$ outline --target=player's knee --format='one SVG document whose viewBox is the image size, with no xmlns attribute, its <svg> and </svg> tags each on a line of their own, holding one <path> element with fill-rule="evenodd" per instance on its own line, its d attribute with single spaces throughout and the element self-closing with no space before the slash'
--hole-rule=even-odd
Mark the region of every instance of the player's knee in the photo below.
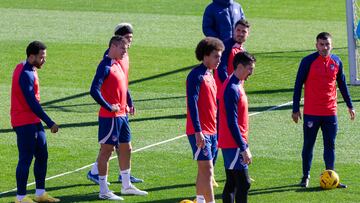
<svg viewBox="0 0 360 203">
<path fill-rule="evenodd" d="M 26 155 L 21 155 L 19 158 L 18 165 L 21 166 L 26 166 L 30 167 L 32 160 L 33 156 L 32 158 L 32 155 L 28 154 Z"/>
<path fill-rule="evenodd" d="M 48 159 L 48 153 L 44 153 L 46 154 L 39 155 L 35 157 L 35 158 L 37 162 L 41 162 L 44 163 L 45 162 L 46 163 Z"/>
<path fill-rule="evenodd" d="M 100 156 L 103 157 L 111 156 L 112 152 L 114 151 L 114 147 L 105 146 L 104 144 L 104 146 L 102 145 L 100 149 Z"/>
<path fill-rule="evenodd" d="M 206 177 L 212 177 L 213 175 L 213 169 L 212 164 L 206 164 L 206 162 L 202 162 L 198 164 L 198 166 L 199 174 L 200 174 Z"/>
<path fill-rule="evenodd" d="M 48 158 L 48 152 L 46 148 L 45 148 L 43 149 L 42 149 L 35 153 L 34 155 L 37 160 L 47 160 Z"/>
<path fill-rule="evenodd" d="M 132 151 L 132 147 L 131 143 L 120 143 L 119 146 L 119 152 L 121 153 L 123 152 L 128 153 L 126 152 L 131 153 Z"/>
</svg>

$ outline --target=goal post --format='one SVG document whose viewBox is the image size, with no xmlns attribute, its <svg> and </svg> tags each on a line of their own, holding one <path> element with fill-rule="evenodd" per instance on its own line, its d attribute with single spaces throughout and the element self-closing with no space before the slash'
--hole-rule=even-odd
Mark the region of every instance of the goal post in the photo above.
<svg viewBox="0 0 360 203">
<path fill-rule="evenodd" d="M 360 19 L 360 0 L 346 0 L 346 13 L 347 27 L 348 49 L 348 57 L 350 76 L 350 84 L 353 85 L 360 85 L 359 72 L 360 65 L 359 52 L 359 48 L 358 44 L 359 42 L 356 30 Z"/>
</svg>

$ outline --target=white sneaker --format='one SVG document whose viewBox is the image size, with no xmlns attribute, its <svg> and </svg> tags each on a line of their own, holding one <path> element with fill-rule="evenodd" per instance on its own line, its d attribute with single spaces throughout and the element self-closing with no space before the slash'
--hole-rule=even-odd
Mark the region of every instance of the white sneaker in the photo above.
<svg viewBox="0 0 360 203">
<path fill-rule="evenodd" d="M 99 197 L 100 199 L 109 200 L 125 200 L 121 197 L 116 195 L 111 191 L 108 192 L 103 194 L 99 193 Z"/>
<path fill-rule="evenodd" d="M 131 183 L 130 187 L 129 187 L 125 189 L 126 188 L 121 188 L 121 192 L 122 194 L 139 195 L 146 195 L 149 193 L 145 191 L 143 191 L 137 188 L 133 185 Z"/>
</svg>

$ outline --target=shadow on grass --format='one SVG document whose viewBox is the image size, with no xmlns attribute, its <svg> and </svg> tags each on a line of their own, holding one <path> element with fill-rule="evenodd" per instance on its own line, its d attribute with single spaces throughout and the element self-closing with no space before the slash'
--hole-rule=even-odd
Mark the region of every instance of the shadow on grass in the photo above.
<svg viewBox="0 0 360 203">
<path fill-rule="evenodd" d="M 94 107 L 99 108 L 99 105 L 95 102 L 91 102 L 93 103 L 82 103 L 78 104 L 60 105 L 56 105 L 50 104 L 42 105 L 44 110 L 53 110 L 65 112 L 75 112 L 73 113 L 80 112 L 84 112 L 81 110 L 73 110 L 77 107 L 94 106 Z M 162 97 L 156 98 L 138 99 L 134 99 L 133 102 L 139 102 L 156 101 L 173 100 L 180 99 L 184 99 L 187 97 L 185 96 L 173 96 L 171 97 Z M 73 108 L 74 109 L 67 109 L 68 108 Z"/>
<path fill-rule="evenodd" d="M 286 110 L 292 109 L 292 104 L 288 104 L 290 105 L 281 106 L 283 107 L 274 108 L 274 106 L 269 106 L 253 107 L 249 107 L 248 109 L 250 114 L 253 113 L 258 112 L 269 111 Z"/>
<path fill-rule="evenodd" d="M 171 119 L 182 119 L 186 118 L 186 114 L 179 114 L 179 115 L 161 116 L 145 118 L 131 118 L 129 121 L 130 123 L 135 122 L 147 121 L 154 120 Z M 81 127 L 96 126 L 98 125 L 98 121 L 94 121 L 92 122 L 74 123 L 65 124 L 61 124 L 60 127 L 61 128 L 77 127 Z M 1 129 L 0 132 L 1 134 Z"/>
<path fill-rule="evenodd" d="M 190 187 L 195 187 L 195 183 L 186 183 L 188 184 L 183 184 L 171 185 L 158 187 L 148 188 L 145 190 L 149 192 L 159 191 L 173 189 L 181 188 Z"/>
<path fill-rule="evenodd" d="M 157 200 L 143 201 L 137 202 L 140 203 L 178 203 L 183 200 L 187 199 L 189 200 L 193 200 L 195 197 L 195 195 L 191 195 L 193 196 L 189 196 L 180 198 L 173 198 L 165 199 Z"/>
<path fill-rule="evenodd" d="M 317 186 L 317 187 L 300 188 L 299 188 L 296 190 L 294 191 L 299 192 L 319 192 L 324 191 L 321 187 Z"/>
<path fill-rule="evenodd" d="M 94 186 L 94 184 L 92 183 L 89 183 L 85 184 L 78 184 L 68 185 L 52 187 L 46 187 L 46 191 L 50 193 L 51 191 L 55 191 L 63 189 L 73 188 L 75 187 L 79 187 Z M 2 195 L 0 195 L 0 197 L 15 197 L 16 195 L 16 191 L 12 191 Z M 34 194 L 35 193 L 35 189 L 28 189 L 27 192 L 30 196 Z M 58 197 L 57 195 L 56 197 Z"/>
<path fill-rule="evenodd" d="M 193 183 L 189 183 L 185 184 L 181 184 L 165 186 L 150 188 L 146 189 L 146 191 L 150 192 L 167 190 L 169 189 L 173 189 L 189 187 L 195 187 L 195 184 Z M 145 201 L 138 202 L 141 203 L 146 203 L 144 202 L 151 203 L 177 203 L 181 201 L 182 200 L 186 199 L 193 200 L 195 197 L 195 193 L 194 195 L 185 197 L 177 198 L 173 198 L 157 200 Z"/>
<path fill-rule="evenodd" d="M 251 54 L 253 54 L 257 56 L 260 55 L 269 55 L 278 54 L 293 53 L 310 52 L 314 52 L 317 50 L 315 49 L 304 49 L 302 50 L 294 50 L 288 51 L 290 50 L 284 51 L 279 51 L 263 52 L 255 52 Z M 333 48 L 333 50 L 345 50 L 349 48 L 347 47 L 336 47 L 338 48 Z M 285 56 L 283 57 L 287 57 L 289 56 Z"/>
<path fill-rule="evenodd" d="M 186 114 L 179 114 L 177 115 L 161 116 L 145 118 L 131 118 L 129 121 L 130 123 L 135 122 L 148 121 L 153 120 L 172 119 L 182 119 L 186 118 Z M 81 127 L 96 126 L 98 125 L 98 121 L 91 121 L 91 122 L 73 123 L 64 124 L 60 124 L 59 126 L 60 130 L 62 128 Z M 8 133 L 13 131 L 13 129 L 0 129 L 0 133 Z M 46 126 L 43 127 L 47 128 Z"/>
<path fill-rule="evenodd" d="M 99 201 L 99 193 L 97 192 L 91 192 L 93 193 L 82 194 L 78 194 L 62 196 L 57 196 L 61 201 L 62 202 L 84 202 Z"/>
<path fill-rule="evenodd" d="M 162 77 L 174 74 L 181 72 L 190 70 L 196 66 L 198 64 L 182 68 L 167 72 L 155 75 L 140 79 L 134 80 L 129 82 L 129 86 L 130 85 L 143 82 L 146 81 L 151 80 Z M 66 97 L 42 103 L 42 106 L 45 106 L 57 103 L 74 99 L 86 96 L 88 96 L 91 94 L 88 92 L 82 92 L 84 93 L 80 93 Z"/>
<path fill-rule="evenodd" d="M 258 94 L 273 94 L 280 93 L 293 92 L 293 88 L 285 88 L 283 89 L 279 89 L 263 90 L 247 91 L 246 92 L 247 95 Z"/>
<path fill-rule="evenodd" d="M 151 101 L 155 101 L 159 100 L 161 101 L 165 100 L 180 99 L 184 98 L 185 100 L 186 96 L 173 96 L 171 97 L 163 97 L 157 98 L 141 99 L 136 99 L 132 101 L 136 102 Z"/>
<path fill-rule="evenodd" d="M 272 187 L 257 189 L 250 189 L 249 194 L 250 195 L 260 195 L 265 194 L 278 193 L 283 192 L 294 191 L 298 190 L 299 186 L 298 184 L 290 184 L 292 185 L 288 185 Z"/>
</svg>

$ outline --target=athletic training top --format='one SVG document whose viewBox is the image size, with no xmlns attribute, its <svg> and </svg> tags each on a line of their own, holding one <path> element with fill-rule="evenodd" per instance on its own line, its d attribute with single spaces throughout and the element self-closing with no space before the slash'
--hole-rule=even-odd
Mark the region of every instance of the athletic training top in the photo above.
<svg viewBox="0 0 360 203">
<path fill-rule="evenodd" d="M 240 148 L 241 151 L 245 151 L 247 149 L 249 124 L 248 119 L 248 101 L 242 83 L 236 76 L 232 74 L 225 81 L 221 90 L 221 97 L 219 103 L 219 117 L 218 148 Z"/>
<path fill-rule="evenodd" d="M 49 128 L 50 128 L 55 124 L 44 111 L 40 104 L 40 95 L 39 82 L 37 73 L 37 69 L 26 61 L 21 63 L 17 65 L 13 73 L 11 95 L 11 106 L 10 110 L 11 120 L 12 127 L 16 127 L 31 124 L 39 123 L 40 119 L 44 121 Z"/>
<path fill-rule="evenodd" d="M 346 81 L 341 60 L 338 56 L 332 54 L 326 57 L 321 56 L 318 51 L 303 58 L 300 64 L 295 83 L 293 99 L 293 112 L 299 112 L 302 85 L 304 84 L 304 114 L 318 116 L 332 116 L 337 114 L 337 97 L 336 82 L 337 82 L 341 93 L 349 109 L 353 107 L 348 89 L 346 85 Z"/>
<path fill-rule="evenodd" d="M 112 59 L 106 56 L 99 64 L 94 78 L 91 86 L 90 93 L 96 102 L 101 105 L 99 112 L 99 117 L 113 117 L 126 116 L 126 112 L 127 100 L 126 102 L 127 94 L 127 90 L 126 77 L 122 69 L 119 61 Z M 111 104 L 118 104 L 121 109 L 117 112 L 111 112 Z"/>
<path fill-rule="evenodd" d="M 187 107 L 187 111 L 186 134 L 188 135 L 195 134 L 195 132 L 202 132 L 203 134 L 212 135 L 216 134 L 216 113 L 217 109 L 216 102 L 216 85 L 212 74 L 209 69 L 202 64 L 192 69 L 187 78 L 186 83 Z"/>
</svg>

